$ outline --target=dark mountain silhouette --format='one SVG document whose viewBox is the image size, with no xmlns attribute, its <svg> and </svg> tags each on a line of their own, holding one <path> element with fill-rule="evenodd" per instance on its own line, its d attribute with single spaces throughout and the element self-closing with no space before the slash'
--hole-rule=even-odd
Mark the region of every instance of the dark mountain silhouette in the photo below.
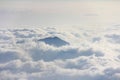
<svg viewBox="0 0 120 80">
<path fill-rule="evenodd" d="M 58 37 L 54 36 L 56 37 L 48 37 L 43 39 L 39 39 L 38 41 L 42 41 L 46 43 L 47 44 L 52 45 L 58 47 L 66 45 L 69 45 L 69 43 L 63 40 Z"/>
</svg>

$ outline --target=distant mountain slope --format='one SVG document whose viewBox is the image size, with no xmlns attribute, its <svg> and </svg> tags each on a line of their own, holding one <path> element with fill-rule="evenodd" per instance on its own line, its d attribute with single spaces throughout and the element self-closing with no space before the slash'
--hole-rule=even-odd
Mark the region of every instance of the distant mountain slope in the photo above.
<svg viewBox="0 0 120 80">
<path fill-rule="evenodd" d="M 66 45 L 69 45 L 69 43 L 63 40 L 58 37 L 54 36 L 56 37 L 48 37 L 43 39 L 39 39 L 38 41 L 42 41 L 46 43 L 47 44 L 52 45 L 58 47 Z"/>
</svg>

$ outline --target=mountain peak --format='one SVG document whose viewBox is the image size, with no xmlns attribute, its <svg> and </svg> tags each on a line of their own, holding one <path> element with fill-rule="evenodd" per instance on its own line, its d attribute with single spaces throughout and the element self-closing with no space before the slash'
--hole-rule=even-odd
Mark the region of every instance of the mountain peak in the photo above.
<svg viewBox="0 0 120 80">
<path fill-rule="evenodd" d="M 48 37 L 43 39 L 39 39 L 38 41 L 42 41 L 46 43 L 47 44 L 52 45 L 58 47 L 64 46 L 65 45 L 69 45 L 69 43 L 63 40 L 58 37 L 54 36 L 55 37 Z"/>
</svg>

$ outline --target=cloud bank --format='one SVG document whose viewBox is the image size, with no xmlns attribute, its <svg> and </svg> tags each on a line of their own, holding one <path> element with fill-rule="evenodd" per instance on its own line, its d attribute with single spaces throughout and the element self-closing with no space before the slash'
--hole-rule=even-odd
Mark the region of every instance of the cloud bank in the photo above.
<svg viewBox="0 0 120 80">
<path fill-rule="evenodd" d="M 77 28 L 67 29 L 51 28 L 21 29 L 1 29 L 0 32 L 0 80 L 119 80 L 120 78 L 120 49 L 120 33 L 119 35 L 120 28 L 118 27 L 108 27 L 110 28 L 98 29 L 91 29 Z M 60 39 L 58 43 L 57 41 L 57 44 L 61 42 L 61 40 L 65 41 L 66 42 L 70 44 L 68 45 L 63 45 L 58 47 L 50 44 L 45 43 L 43 40 L 47 38 L 47 41 L 49 41 L 50 37 L 51 37 L 55 36 Z M 56 41 L 53 38 L 53 42 Z"/>
</svg>

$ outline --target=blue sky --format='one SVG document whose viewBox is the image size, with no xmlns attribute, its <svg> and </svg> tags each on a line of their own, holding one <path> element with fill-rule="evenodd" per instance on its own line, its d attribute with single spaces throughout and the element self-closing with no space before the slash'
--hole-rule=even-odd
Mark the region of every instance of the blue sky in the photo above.
<svg viewBox="0 0 120 80">
<path fill-rule="evenodd" d="M 74 26 L 78 25 L 83 26 L 93 26 L 100 25 L 98 26 L 105 25 L 110 25 L 119 24 L 120 18 L 119 13 L 120 15 L 120 9 L 119 11 L 120 5 L 119 7 L 120 2 L 116 0 L 106 0 L 102 1 L 96 0 L 59 0 L 22 0 L 1 0 L 0 3 L 0 27 L 23 26 L 63 26 Z"/>
</svg>

